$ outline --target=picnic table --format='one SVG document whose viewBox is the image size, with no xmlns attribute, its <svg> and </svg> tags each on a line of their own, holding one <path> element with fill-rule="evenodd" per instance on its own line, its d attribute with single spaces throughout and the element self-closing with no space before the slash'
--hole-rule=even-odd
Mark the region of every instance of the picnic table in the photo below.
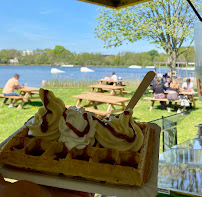
<svg viewBox="0 0 202 197">
<path fill-rule="evenodd" d="M 98 84 L 94 84 L 87 87 L 91 87 L 91 92 L 95 92 L 93 91 L 96 90 L 96 92 L 101 92 L 108 91 L 111 93 L 109 94 L 115 95 L 121 95 L 123 98 L 125 93 L 126 94 L 130 92 L 128 91 L 123 90 L 125 89 L 125 86 L 121 86 L 109 85 Z M 118 94 L 117 93 L 118 91 Z"/>
<path fill-rule="evenodd" d="M 99 80 L 99 84 L 104 84 L 109 85 L 109 83 L 113 83 L 113 85 L 119 85 L 119 82 L 122 87 L 124 80 L 117 80 L 103 79 L 99 79 L 98 82 Z"/>
<path fill-rule="evenodd" d="M 199 98 L 194 96 L 198 94 L 198 92 L 192 92 L 180 91 L 179 94 L 180 95 L 186 96 L 190 101 L 192 104 L 193 102 L 193 106 L 195 110 L 196 108 L 196 102 L 194 101 L 199 100 L 197 99 Z M 165 94 L 168 94 L 169 92 L 170 91 L 165 91 Z"/>
<path fill-rule="evenodd" d="M 30 101 L 34 99 L 40 99 L 39 94 L 39 89 L 41 88 L 31 87 L 26 87 L 18 89 L 20 90 L 20 94 L 24 97 L 23 98 L 22 102 L 18 105 L 17 109 L 21 109 L 25 102 Z"/>
<path fill-rule="evenodd" d="M 2 105 L 6 103 L 8 99 L 13 99 L 14 101 L 14 105 L 17 101 L 22 100 L 22 102 L 18 105 L 17 109 L 21 109 L 25 103 L 25 102 L 30 101 L 34 99 L 38 99 L 41 98 L 37 95 L 39 95 L 39 88 L 33 87 L 24 87 L 19 89 L 20 91 L 21 96 L 5 96 L 2 94 L 0 94 L 0 98 L 4 98 L 4 101 Z"/>
<path fill-rule="evenodd" d="M 194 96 L 198 94 L 198 92 L 189 92 L 181 91 L 180 90 L 179 95 L 182 95 L 188 97 L 191 103 L 193 103 L 193 106 L 195 110 L 196 108 L 196 100 L 200 99 L 199 98 Z M 162 99 L 156 99 L 153 97 L 145 97 L 144 100 L 150 100 L 152 102 L 151 105 L 150 110 L 152 110 L 154 105 L 155 101 L 166 101 L 164 102 L 170 101 L 166 98 Z M 174 100 L 173 102 L 179 103 L 181 102 L 179 98 L 178 100 Z M 170 92 L 168 91 L 163 92 L 167 95 Z M 153 93 L 153 90 L 149 90 L 149 92 Z M 185 109 L 185 106 L 184 107 Z"/>
<path fill-rule="evenodd" d="M 120 112 L 124 110 L 126 106 L 125 103 L 126 102 L 130 100 L 130 98 L 119 97 L 115 97 L 107 95 L 98 95 L 100 94 L 94 95 L 91 93 L 87 94 L 86 92 L 86 94 L 74 95 L 73 98 L 77 98 L 78 100 L 76 107 L 85 107 L 86 110 L 92 112 L 96 113 L 99 117 L 99 115 L 104 116 L 108 116 L 113 113 Z M 100 109 L 99 111 L 97 106 L 103 104 L 107 104 L 108 106 L 107 111 L 101 111 Z M 81 105 L 81 104 L 83 100 L 87 101 L 87 104 L 85 105 Z M 121 108 L 116 108 L 117 106 L 121 106 Z M 93 109 L 88 107 L 94 107 L 94 109 Z"/>
</svg>

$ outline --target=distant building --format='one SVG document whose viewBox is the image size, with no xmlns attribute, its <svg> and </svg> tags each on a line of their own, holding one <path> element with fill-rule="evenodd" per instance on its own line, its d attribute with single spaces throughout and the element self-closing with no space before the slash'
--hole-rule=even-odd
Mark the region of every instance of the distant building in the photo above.
<svg viewBox="0 0 202 197">
<path fill-rule="evenodd" d="M 18 58 L 16 57 L 14 58 L 9 60 L 9 61 L 11 64 L 15 64 L 18 63 Z"/>
<path fill-rule="evenodd" d="M 32 52 L 34 51 L 29 50 L 26 50 L 22 51 L 22 56 L 31 55 L 35 54 Z"/>
</svg>

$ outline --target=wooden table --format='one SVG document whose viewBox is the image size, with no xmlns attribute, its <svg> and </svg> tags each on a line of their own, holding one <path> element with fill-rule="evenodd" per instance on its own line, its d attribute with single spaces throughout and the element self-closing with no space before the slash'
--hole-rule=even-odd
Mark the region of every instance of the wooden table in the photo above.
<svg viewBox="0 0 202 197">
<path fill-rule="evenodd" d="M 34 99 L 38 99 L 40 98 L 39 95 L 39 89 L 41 88 L 31 87 L 26 87 L 18 89 L 20 90 L 20 93 L 23 97 L 22 102 L 18 105 L 17 109 L 21 109 L 23 106 L 25 102 L 30 101 Z"/>
<path fill-rule="evenodd" d="M 110 91 L 110 94 L 114 95 L 117 91 L 123 98 L 124 94 L 124 90 L 125 86 L 120 86 L 108 85 L 98 84 L 94 84 L 87 87 L 91 87 L 91 92 L 92 92 L 96 89 L 97 89 L 96 92 L 103 92 L 105 90 Z"/>
<path fill-rule="evenodd" d="M 114 86 L 115 85 L 120 85 L 118 84 L 119 82 L 122 87 L 122 82 L 123 84 L 124 80 L 117 80 L 103 79 L 100 79 L 98 80 L 100 85 L 101 84 L 105 85 L 103 84 L 110 85 L 108 84 L 112 82 Z"/>
<path fill-rule="evenodd" d="M 193 97 L 199 93 L 197 92 L 190 92 L 182 91 L 177 94 L 182 95 L 183 95 L 187 97 L 189 98 L 187 99 L 189 99 L 192 104 L 193 102 L 193 106 L 195 110 L 196 108 L 196 100 L 198 100 L 198 98 L 197 97 Z M 170 91 L 167 91 L 163 92 L 167 95 L 169 92 Z M 153 90 L 149 90 L 149 92 L 153 93 Z"/>
<path fill-rule="evenodd" d="M 109 96 L 101 95 L 84 94 L 80 94 L 80 95 L 71 96 L 74 98 L 77 98 L 78 100 L 76 107 L 85 107 L 87 111 L 90 111 L 95 113 L 98 115 L 104 115 L 108 116 L 113 113 L 120 112 L 124 110 L 126 106 L 125 103 L 126 102 L 130 100 L 130 98 L 118 97 Z M 98 110 L 97 106 L 101 104 L 107 104 L 108 106 L 107 111 L 102 111 Z M 87 100 L 85 101 L 89 102 L 85 105 L 81 105 L 81 104 L 83 100 Z M 115 108 L 115 106 L 122 106 L 119 109 Z M 94 109 L 90 108 L 87 107 L 94 107 Z"/>
<path fill-rule="evenodd" d="M 197 92 L 186 92 L 182 91 L 178 93 L 180 94 L 178 95 L 183 95 L 187 97 L 189 98 L 187 99 L 189 99 L 192 104 L 193 102 L 193 106 L 195 110 L 196 108 L 196 102 L 195 104 L 196 98 L 193 97 L 199 93 Z M 169 91 L 165 91 L 165 94 L 169 93 Z"/>
</svg>

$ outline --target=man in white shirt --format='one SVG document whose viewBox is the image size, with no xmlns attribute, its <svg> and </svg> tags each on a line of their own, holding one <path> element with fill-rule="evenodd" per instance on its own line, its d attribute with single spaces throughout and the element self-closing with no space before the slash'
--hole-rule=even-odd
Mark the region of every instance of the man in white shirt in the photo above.
<svg viewBox="0 0 202 197">
<path fill-rule="evenodd" d="M 115 72 L 113 72 L 111 77 L 110 77 L 109 81 L 117 81 L 118 79 L 117 74 L 116 76 Z M 114 82 L 110 82 L 107 84 L 112 85 L 114 84 Z"/>
<path fill-rule="evenodd" d="M 116 72 L 113 72 L 111 78 L 110 79 L 114 81 L 118 81 L 116 80 L 118 79 L 116 74 L 114 73 Z"/>
<path fill-rule="evenodd" d="M 193 92 L 194 91 L 193 88 L 193 84 L 190 80 L 190 78 L 188 78 L 185 80 L 187 81 L 182 84 L 182 88 L 183 90 L 181 91 L 189 92 Z"/>
<path fill-rule="evenodd" d="M 191 81 L 189 77 L 188 79 L 187 77 L 186 82 L 185 81 L 182 85 L 182 91 L 185 92 L 193 92 L 194 91 L 193 87 L 193 83 Z M 192 103 L 191 102 L 189 103 L 191 108 L 192 108 Z M 188 96 L 188 99 L 192 98 L 190 97 L 192 96 Z"/>
</svg>

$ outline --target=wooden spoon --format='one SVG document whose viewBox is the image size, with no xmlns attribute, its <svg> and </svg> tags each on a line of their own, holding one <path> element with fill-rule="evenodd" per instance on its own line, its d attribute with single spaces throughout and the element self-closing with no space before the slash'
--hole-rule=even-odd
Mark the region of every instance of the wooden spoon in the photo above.
<svg viewBox="0 0 202 197">
<path fill-rule="evenodd" d="M 145 76 L 139 86 L 136 91 L 132 97 L 130 101 L 126 107 L 126 110 L 130 108 L 133 109 L 146 90 L 149 85 L 150 85 L 156 74 L 154 73 L 156 72 L 150 71 L 145 75 Z"/>
</svg>

